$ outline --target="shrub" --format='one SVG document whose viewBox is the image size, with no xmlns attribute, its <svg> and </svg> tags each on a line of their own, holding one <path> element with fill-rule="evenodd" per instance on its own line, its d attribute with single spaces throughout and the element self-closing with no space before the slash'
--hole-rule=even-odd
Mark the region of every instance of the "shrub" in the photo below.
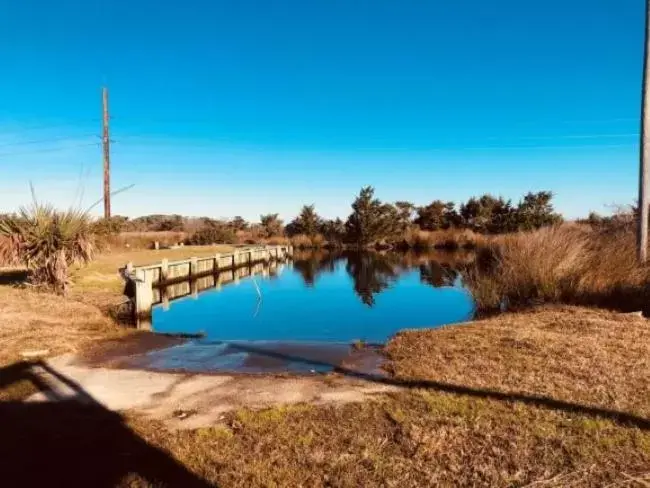
<svg viewBox="0 0 650 488">
<path fill-rule="evenodd" d="M 206 245 L 222 243 L 227 244 L 233 244 L 236 242 L 237 238 L 234 231 L 227 227 L 205 227 L 200 229 L 191 235 L 186 239 L 186 244 L 191 245 Z"/>
<path fill-rule="evenodd" d="M 66 293 L 69 282 L 68 269 L 71 264 L 86 263 L 92 259 L 95 249 L 95 240 L 92 230 L 93 222 L 87 213 L 77 210 L 58 211 L 54 207 L 35 202 L 32 207 L 22 208 L 18 214 L 0 222 L 0 234 L 3 238 L 4 254 L 12 254 L 17 256 L 19 262 L 30 270 L 32 281 L 37 284 L 51 286 L 58 293 Z"/>
<path fill-rule="evenodd" d="M 471 230 L 451 229 L 435 231 L 423 231 L 416 228 L 409 229 L 399 247 L 406 249 L 422 250 L 439 249 L 449 250 L 468 249 L 472 249 L 476 247 L 477 243 L 485 241 L 486 237 L 475 233 Z"/>
<path fill-rule="evenodd" d="M 321 248 L 325 243 L 325 239 L 321 234 L 317 234 L 310 236 L 303 234 L 299 234 L 290 238 L 290 242 L 293 247 L 299 249 L 317 248 Z"/>
</svg>

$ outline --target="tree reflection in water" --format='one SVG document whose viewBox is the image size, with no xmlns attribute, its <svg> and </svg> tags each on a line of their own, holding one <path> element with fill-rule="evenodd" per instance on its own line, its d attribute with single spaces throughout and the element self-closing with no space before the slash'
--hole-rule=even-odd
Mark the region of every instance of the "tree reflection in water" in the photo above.
<svg viewBox="0 0 650 488">
<path fill-rule="evenodd" d="M 346 254 L 347 259 L 346 270 L 352 278 L 354 285 L 354 290 L 364 304 L 371 307 L 375 304 L 375 295 L 380 293 L 389 286 L 391 282 L 396 280 L 400 273 L 398 260 L 398 256 L 390 256 L 369 252 L 354 252 Z"/>
<path fill-rule="evenodd" d="M 453 269 L 448 265 L 439 262 L 434 260 L 432 260 L 419 265 L 420 277 L 420 282 L 429 284 L 433 287 L 453 286 L 454 282 L 458 276 L 458 272 Z"/>
<path fill-rule="evenodd" d="M 345 251 L 339 252 L 317 251 L 296 251 L 293 260 L 293 267 L 301 276 L 306 286 L 313 287 L 321 273 L 334 273 L 338 267 L 336 263 L 345 264 L 345 269 L 351 278 L 355 292 L 364 304 L 371 307 L 375 304 L 375 296 L 390 286 L 403 272 L 411 270 L 419 270 L 421 283 L 425 283 L 434 287 L 453 286 L 459 274 L 453 267 L 455 256 L 449 255 L 406 254 L 389 252 L 385 253 L 369 251 L 365 252 Z"/>
<path fill-rule="evenodd" d="M 336 268 L 336 263 L 342 256 L 338 253 L 323 251 L 314 251 L 310 252 L 300 251 L 295 251 L 293 259 L 293 268 L 300 274 L 304 281 L 306 286 L 311 287 L 315 284 L 317 277 L 324 272 L 334 272 Z"/>
</svg>

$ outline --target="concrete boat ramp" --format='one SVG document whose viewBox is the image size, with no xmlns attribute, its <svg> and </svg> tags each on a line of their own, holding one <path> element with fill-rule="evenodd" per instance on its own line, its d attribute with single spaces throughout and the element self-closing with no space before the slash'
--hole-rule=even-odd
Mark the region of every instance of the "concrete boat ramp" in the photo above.
<svg viewBox="0 0 650 488">
<path fill-rule="evenodd" d="M 244 408 L 261 409 L 274 406 L 304 403 L 321 404 L 363 401 L 366 397 L 397 389 L 395 387 L 362 378 L 367 373 L 373 376 L 377 373 L 375 366 L 370 367 L 373 371 L 362 371 L 375 362 L 362 353 L 360 363 L 362 369 L 355 369 L 355 364 L 346 364 L 344 371 L 353 372 L 351 376 L 334 373 L 324 374 L 224 374 L 217 372 L 202 373 L 177 371 L 158 371 L 127 366 L 133 361 L 137 364 L 144 352 L 134 353 L 127 345 L 122 351 L 131 354 L 119 355 L 109 347 L 100 356 L 86 355 L 82 356 L 68 355 L 35 361 L 30 367 L 30 373 L 36 380 L 40 391 L 27 398 L 27 402 L 50 402 L 73 401 L 99 404 L 112 411 L 137 413 L 164 421 L 172 429 L 188 429 L 209 426 L 221 422 L 224 412 Z"/>
</svg>

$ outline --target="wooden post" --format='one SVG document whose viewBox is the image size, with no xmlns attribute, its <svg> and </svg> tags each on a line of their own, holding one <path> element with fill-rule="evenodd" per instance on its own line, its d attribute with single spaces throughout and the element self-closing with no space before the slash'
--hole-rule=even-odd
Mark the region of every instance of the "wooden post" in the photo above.
<svg viewBox="0 0 650 488">
<path fill-rule="evenodd" d="M 190 263 L 189 276 L 190 278 L 198 273 L 198 258 L 196 257 L 191 257 L 190 259 Z"/>
<path fill-rule="evenodd" d="M 192 298 L 196 300 L 197 298 L 198 300 L 198 281 L 199 280 L 195 279 L 191 281 L 190 282 L 190 287 Z"/>
<path fill-rule="evenodd" d="M 135 303 L 136 325 L 138 329 L 151 330 L 152 322 L 153 291 L 150 279 L 150 275 L 143 270 L 137 270 L 135 280 Z"/>
<path fill-rule="evenodd" d="M 219 271 L 220 267 L 220 260 L 221 256 L 220 254 L 216 254 L 214 260 L 215 258 L 214 265 L 214 272 L 215 272 Z"/>
<path fill-rule="evenodd" d="M 168 259 L 164 257 L 161 261 L 160 274 L 160 282 L 163 283 L 167 281 L 169 277 L 169 268 Z"/>
</svg>

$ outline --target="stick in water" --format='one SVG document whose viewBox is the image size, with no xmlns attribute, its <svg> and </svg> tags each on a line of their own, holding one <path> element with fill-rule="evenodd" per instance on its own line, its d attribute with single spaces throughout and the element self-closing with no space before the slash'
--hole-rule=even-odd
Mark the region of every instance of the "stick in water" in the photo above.
<svg viewBox="0 0 650 488">
<path fill-rule="evenodd" d="M 257 292 L 258 296 L 261 301 L 262 297 L 261 291 L 256 281 L 254 276 L 252 276 L 252 280 Z"/>
</svg>

